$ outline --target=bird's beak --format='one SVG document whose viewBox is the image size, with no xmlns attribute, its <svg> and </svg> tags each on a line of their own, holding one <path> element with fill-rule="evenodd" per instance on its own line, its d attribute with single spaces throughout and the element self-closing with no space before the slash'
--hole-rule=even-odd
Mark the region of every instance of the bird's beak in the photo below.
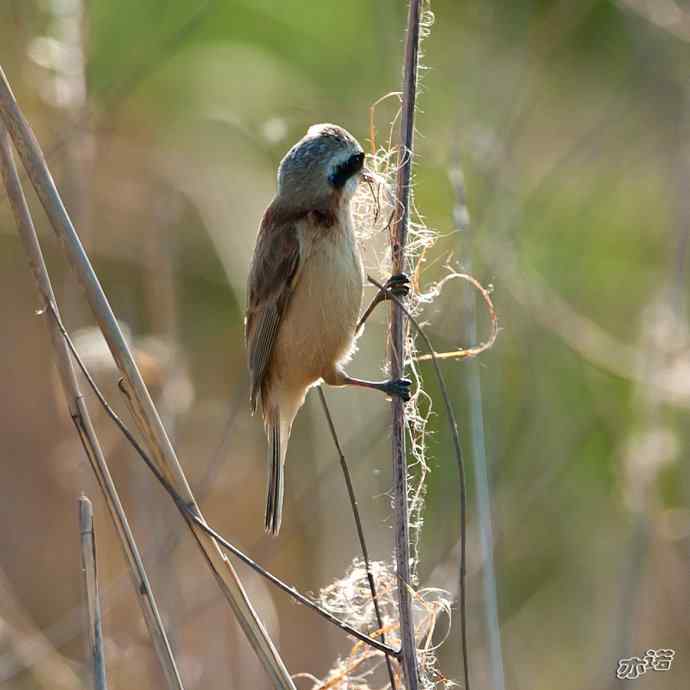
<svg viewBox="0 0 690 690">
<path fill-rule="evenodd" d="M 360 173 L 361 179 L 369 184 L 373 184 L 377 181 L 375 175 L 369 170 L 367 168 L 363 168 Z"/>
</svg>

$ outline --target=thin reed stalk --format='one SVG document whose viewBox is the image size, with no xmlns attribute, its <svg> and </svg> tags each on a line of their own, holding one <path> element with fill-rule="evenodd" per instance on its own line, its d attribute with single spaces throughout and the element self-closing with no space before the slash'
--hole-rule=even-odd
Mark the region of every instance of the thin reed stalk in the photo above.
<svg viewBox="0 0 690 690">
<path fill-rule="evenodd" d="M 295 690 L 295 686 L 281 658 L 252 606 L 232 565 L 213 537 L 199 527 L 204 520 L 164 427 L 101 285 L 68 214 L 47 166 L 44 155 L 32 130 L 18 107 L 4 73 L 0 68 L 0 115 L 8 130 L 31 181 L 75 273 L 84 290 L 90 306 L 118 367 L 123 375 L 123 386 L 138 426 L 162 475 L 168 480 L 198 520 L 192 520 L 188 512 L 178 505 L 184 518 L 247 638 L 263 665 L 274 686 L 281 690 Z"/>
<path fill-rule="evenodd" d="M 415 634 L 410 591 L 411 578 L 407 464 L 405 438 L 405 414 L 403 401 L 396 397 L 392 404 L 392 455 L 394 487 L 395 552 L 398 581 L 397 592 L 399 609 L 402 662 L 407 690 L 418 690 L 419 682 Z M 407 24 L 402 92 L 402 108 L 396 197 L 399 207 L 391 226 L 391 246 L 393 274 L 405 273 L 409 265 L 404 252 L 408 233 L 414 134 L 414 120 L 416 100 L 422 0 L 410 0 Z M 397 303 L 392 302 L 389 338 L 390 373 L 392 378 L 402 378 L 405 362 L 405 349 L 407 334 L 404 314 Z"/>
<path fill-rule="evenodd" d="M 446 382 L 441 370 L 438 357 L 428 336 L 417 320 L 397 297 L 391 293 L 389 298 L 399 306 L 425 344 L 436 375 L 441 392 L 452 437 L 459 475 L 460 511 L 460 551 L 459 604 L 461 620 L 461 648 L 465 685 L 465 690 L 470 690 L 469 673 L 469 656 L 467 634 L 466 569 L 467 498 L 465 469 L 459 430 L 456 417 Z M 381 290 L 385 290 L 384 286 L 368 275 L 368 281 Z"/>
<path fill-rule="evenodd" d="M 97 568 L 95 537 L 93 522 L 93 507 L 91 501 L 83 494 L 79 499 L 79 517 L 81 564 L 82 575 L 88 622 L 87 642 L 88 660 L 91 666 L 91 687 L 95 690 L 104 690 L 108 689 L 103 643 L 102 620 Z"/>
<path fill-rule="evenodd" d="M 385 643 L 384 623 L 378 596 L 367 545 L 358 505 L 350 471 L 335 426 L 322 386 L 318 386 L 318 392 L 336 450 L 338 454 L 341 467 L 344 477 L 354 519 L 358 538 L 366 571 L 376 619 L 381 635 L 381 641 Z M 398 690 L 390 657 L 386 655 L 385 659 L 391 690 Z"/>
<path fill-rule="evenodd" d="M 494 544 L 487 452 L 486 447 L 482 389 L 479 365 L 476 358 L 470 358 L 464 379 L 467 397 L 470 432 L 470 446 L 473 463 L 478 520 L 482 553 L 482 575 L 485 622 L 488 639 L 488 658 L 493 688 L 497 690 L 505 690 L 505 680 L 494 561 Z M 455 197 L 453 215 L 456 227 L 463 231 L 463 244 L 465 248 L 464 265 L 467 272 L 472 274 L 473 244 L 473 228 L 467 207 L 464 180 L 460 159 L 460 151 L 456 149 L 454 165 L 450 175 Z M 477 343 L 477 303 L 475 290 L 467 289 L 464 293 L 464 306 L 466 343 Z"/>
<path fill-rule="evenodd" d="M 100 444 L 97 437 L 83 396 L 80 390 L 70 356 L 70 352 L 54 319 L 48 318 L 48 325 L 57 365 L 67 400 L 68 408 L 102 492 L 118 535 L 143 615 L 168 686 L 172 690 L 182 690 L 183 686 L 176 664 L 140 554 L 111 476 Z M 55 310 L 55 314 L 59 316 L 53 290 L 36 232 L 18 175 L 11 149 L 8 133 L 0 121 L 0 157 L 2 161 L 2 174 L 22 242 L 45 310 Z"/>
<path fill-rule="evenodd" d="M 209 525 L 195 512 L 194 507 L 187 504 L 163 475 L 127 427 L 109 404 L 98 387 L 75 348 L 74 344 L 55 311 L 51 309 L 50 313 L 55 320 L 72 354 L 98 400 L 107 414 L 116 425 L 181 511 L 204 532 L 215 539 L 223 547 L 251 568 L 297 601 L 303 604 L 354 637 L 376 649 L 399 659 L 400 652 L 385 644 L 361 632 L 354 627 L 336 617 L 327 610 L 298 592 L 294 587 L 288 585 L 262 567 L 227 540 Z"/>
</svg>

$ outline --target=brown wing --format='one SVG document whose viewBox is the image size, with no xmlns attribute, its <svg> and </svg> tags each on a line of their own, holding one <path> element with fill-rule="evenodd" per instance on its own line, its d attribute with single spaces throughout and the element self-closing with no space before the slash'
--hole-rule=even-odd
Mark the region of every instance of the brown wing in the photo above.
<svg viewBox="0 0 690 690">
<path fill-rule="evenodd" d="M 256 408 L 257 400 L 271 356 L 282 318 L 299 275 L 302 262 L 301 245 L 295 222 L 276 223 L 271 221 L 271 216 L 267 213 L 260 228 L 250 270 L 248 285 L 248 302 L 245 323 L 245 334 L 248 352 L 248 364 L 250 376 L 250 402 L 252 413 Z"/>
</svg>

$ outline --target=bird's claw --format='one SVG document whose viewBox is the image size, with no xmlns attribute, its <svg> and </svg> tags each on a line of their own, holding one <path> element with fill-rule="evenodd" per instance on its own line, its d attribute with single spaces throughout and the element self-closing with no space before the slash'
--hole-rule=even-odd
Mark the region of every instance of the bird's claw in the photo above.
<svg viewBox="0 0 690 690">
<path fill-rule="evenodd" d="M 383 302 L 395 299 L 401 299 L 409 295 L 410 289 L 410 279 L 406 274 L 402 273 L 391 276 L 383 286 L 382 285 L 374 298 L 359 320 L 355 331 L 358 333 L 377 305 Z M 379 284 L 372 280 L 378 287 Z"/>
<path fill-rule="evenodd" d="M 392 379 L 386 382 L 383 387 L 384 392 L 392 397 L 393 396 L 401 398 L 404 402 L 408 402 L 411 397 L 410 389 L 412 384 L 411 380 L 404 378 Z"/>
<path fill-rule="evenodd" d="M 387 292 L 399 298 L 402 298 L 408 296 L 410 291 L 410 280 L 408 275 L 404 273 L 400 273 L 391 276 L 385 283 L 384 287 Z"/>
</svg>

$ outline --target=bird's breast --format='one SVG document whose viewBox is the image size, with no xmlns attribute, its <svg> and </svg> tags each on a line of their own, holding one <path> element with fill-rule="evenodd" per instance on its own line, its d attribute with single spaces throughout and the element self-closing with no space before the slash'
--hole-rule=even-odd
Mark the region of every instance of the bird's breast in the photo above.
<svg viewBox="0 0 690 690">
<path fill-rule="evenodd" d="M 343 225 L 337 224 L 323 232 L 313 233 L 305 238 L 305 259 L 301 274 L 282 322 L 275 352 L 279 371 L 285 376 L 291 377 L 284 369 L 292 363 L 308 380 L 308 385 L 317 380 L 336 364 L 348 358 L 354 344 L 355 330 L 360 310 L 363 290 L 363 270 L 359 249 L 349 223 Z"/>
</svg>

